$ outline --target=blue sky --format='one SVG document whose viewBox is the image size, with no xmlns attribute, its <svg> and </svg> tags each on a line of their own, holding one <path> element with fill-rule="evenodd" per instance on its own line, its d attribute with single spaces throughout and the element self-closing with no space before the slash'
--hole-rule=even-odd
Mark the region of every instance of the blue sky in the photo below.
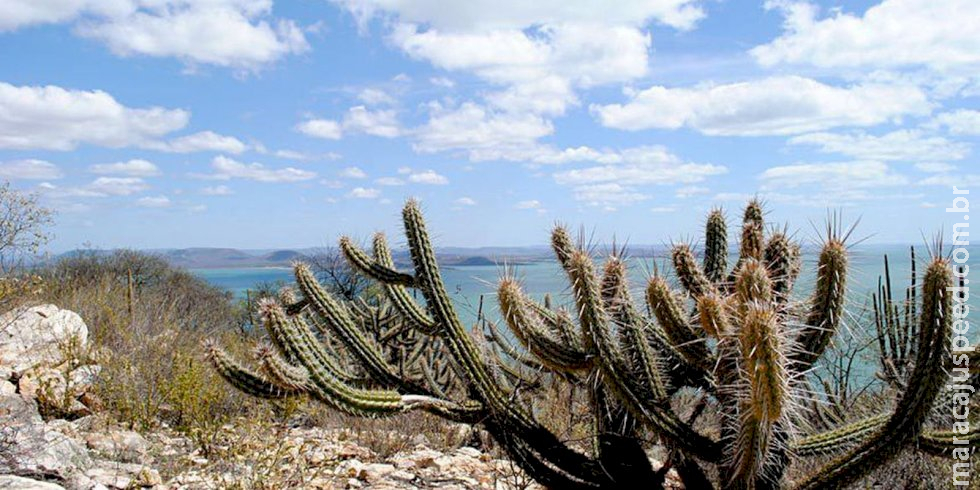
<svg viewBox="0 0 980 490">
<path fill-rule="evenodd" d="M 696 234 L 709 207 L 723 205 L 733 220 L 746 199 L 757 194 L 769 203 L 771 221 L 786 222 L 807 237 L 830 208 L 842 208 L 849 220 L 861 219 L 859 234 L 877 242 L 914 242 L 954 220 L 942 211 L 952 199 L 951 185 L 980 187 L 975 147 L 980 135 L 980 3 L 973 0 L 893 0 L 834 3 L 722 0 L 562 1 L 309 0 L 290 2 L 266 0 L 6 0 L 0 4 L 0 176 L 19 188 L 38 192 L 57 213 L 53 251 L 83 246 L 152 248 L 202 246 L 269 248 L 326 245 L 345 232 L 362 238 L 379 229 L 398 236 L 399 206 L 409 196 L 421 198 L 441 246 L 540 245 L 555 220 L 594 229 L 597 237 L 650 245 Z"/>
</svg>

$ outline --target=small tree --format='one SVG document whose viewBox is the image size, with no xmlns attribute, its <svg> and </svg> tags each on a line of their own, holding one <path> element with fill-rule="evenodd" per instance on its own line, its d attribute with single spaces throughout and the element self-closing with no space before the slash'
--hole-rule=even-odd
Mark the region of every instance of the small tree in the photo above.
<svg viewBox="0 0 980 490">
<path fill-rule="evenodd" d="M 51 236 L 47 229 L 53 222 L 53 211 L 39 204 L 37 193 L 27 193 L 11 188 L 10 182 L 4 182 L 0 189 L 0 273 L 6 275 L 21 265 L 26 257 L 36 255 L 45 244 L 50 240 Z"/>
</svg>

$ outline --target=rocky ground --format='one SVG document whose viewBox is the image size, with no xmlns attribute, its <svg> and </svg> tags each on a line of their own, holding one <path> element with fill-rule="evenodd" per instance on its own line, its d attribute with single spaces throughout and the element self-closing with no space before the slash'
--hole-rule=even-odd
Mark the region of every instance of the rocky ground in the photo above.
<svg viewBox="0 0 980 490">
<path fill-rule="evenodd" d="M 485 451 L 463 445 L 463 441 L 484 441 L 478 446 L 487 447 L 488 436 L 465 425 L 447 425 L 444 440 L 433 444 L 423 434 L 345 427 L 285 426 L 245 419 L 197 433 L 178 433 L 164 424 L 143 434 L 124 428 L 103 411 L 94 390 L 100 371 L 98 349 L 88 344 L 88 329 L 78 314 L 49 305 L 15 310 L 0 316 L 0 489 L 59 489 L 82 490 L 152 488 L 158 489 L 273 488 L 369 488 L 384 489 L 443 488 L 520 489 L 539 488 L 510 461 L 499 459 Z M 677 482 L 671 471 L 667 482 Z"/>
<path fill-rule="evenodd" d="M 0 489 L 125 489 L 138 488 L 183 489 L 242 488 L 534 488 L 533 484 L 512 464 L 468 446 L 449 451 L 434 450 L 423 435 L 385 434 L 381 437 L 401 438 L 398 451 L 383 457 L 357 442 L 357 434 L 344 428 L 254 426 L 245 420 L 221 427 L 208 436 L 207 451 L 197 442 L 164 426 L 143 435 L 113 423 L 110 416 L 99 411 L 100 404 L 92 389 L 100 371 L 96 356 L 77 354 L 90 351 L 86 324 L 75 313 L 49 305 L 15 310 L 0 317 Z"/>
</svg>

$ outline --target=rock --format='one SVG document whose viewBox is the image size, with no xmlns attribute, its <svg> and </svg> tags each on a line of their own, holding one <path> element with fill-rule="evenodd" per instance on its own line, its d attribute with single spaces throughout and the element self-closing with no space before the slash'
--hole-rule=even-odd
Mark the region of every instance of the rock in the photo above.
<svg viewBox="0 0 980 490">
<path fill-rule="evenodd" d="M 18 476 L 10 475 L 0 475 L 0 490 L 64 490 L 63 486 L 52 483 L 34 480 Z"/>
<path fill-rule="evenodd" d="M 56 305 L 47 304 L 38 306 L 17 308 L 0 316 L 0 364 L 8 367 L 14 373 L 20 373 L 34 366 L 56 366 L 68 360 L 72 353 L 78 354 L 87 346 L 88 329 L 81 317 L 72 311 L 59 309 Z"/>
<path fill-rule="evenodd" d="M 43 424 L 34 424 L 17 427 L 0 427 L 0 445 L 4 446 L 0 460 L 0 473 L 7 473 L 51 479 L 66 480 L 76 472 L 83 471 L 91 465 L 91 460 L 85 449 L 74 440 L 57 431 L 48 428 Z"/>
<path fill-rule="evenodd" d="M 0 396 L 12 395 L 16 393 L 17 387 L 10 382 L 4 379 L 5 380 L 0 380 Z"/>
<path fill-rule="evenodd" d="M 16 395 L 8 395 L 6 396 L 0 396 L 0 418 L 4 429 L 11 429 L 25 426 L 29 426 L 43 423 L 34 400 L 28 400 Z"/>
<path fill-rule="evenodd" d="M 101 456 L 128 463 L 143 462 L 146 458 L 149 447 L 149 443 L 138 433 L 131 431 L 116 430 L 106 433 L 90 433 L 85 436 L 85 442 L 87 447 Z"/>
<path fill-rule="evenodd" d="M 395 471 L 395 467 L 391 464 L 377 463 L 374 463 L 364 466 L 359 476 L 360 478 L 370 482 L 375 482 L 380 480 Z"/>
</svg>

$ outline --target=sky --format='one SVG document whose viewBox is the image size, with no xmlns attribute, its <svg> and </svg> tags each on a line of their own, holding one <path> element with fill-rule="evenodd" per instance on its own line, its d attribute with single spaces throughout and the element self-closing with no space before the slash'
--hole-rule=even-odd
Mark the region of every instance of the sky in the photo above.
<svg viewBox="0 0 980 490">
<path fill-rule="evenodd" d="M 733 224 L 746 200 L 758 195 L 766 201 L 770 219 L 811 238 L 830 210 L 840 210 L 869 242 L 915 243 L 962 218 L 943 210 L 953 201 L 952 186 L 980 188 L 980 170 L 974 148 L 980 137 L 980 6 L 976 0 L 900 0 L 831 2 L 722 0 L 492 0 L 449 2 L 427 0 L 1 0 L 0 5 L 0 176 L 57 211 L 52 251 L 86 247 L 166 248 L 200 246 L 264 249 L 329 245 L 342 233 L 363 238 L 380 229 L 401 243 L 399 211 L 406 198 L 419 198 L 439 246 L 533 245 L 545 243 L 555 221 L 586 227 L 598 239 L 651 245 L 697 235 L 709 208 L 722 206 Z"/>
</svg>

